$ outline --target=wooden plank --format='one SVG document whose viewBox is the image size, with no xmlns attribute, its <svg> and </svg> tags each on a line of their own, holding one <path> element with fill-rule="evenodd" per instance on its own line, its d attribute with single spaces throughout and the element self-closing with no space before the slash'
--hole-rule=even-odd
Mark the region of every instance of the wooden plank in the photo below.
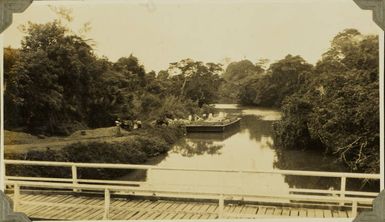
<svg viewBox="0 0 385 222">
<path fill-rule="evenodd" d="M 242 210 L 244 207 L 243 205 L 237 205 L 232 213 L 235 214 L 239 215 Z"/>
<path fill-rule="evenodd" d="M 55 207 L 45 206 L 45 209 L 42 210 L 38 212 L 34 213 L 34 217 L 39 218 L 48 218 L 52 217 L 52 212 L 54 212 L 60 209 L 57 208 L 59 207 Z"/>
<path fill-rule="evenodd" d="M 338 210 L 339 217 L 342 218 L 348 218 L 347 212 L 345 211 L 341 211 L 343 210 L 339 211 Z"/>
<path fill-rule="evenodd" d="M 57 201 L 57 203 L 64 204 L 74 204 L 78 205 L 78 202 L 92 199 L 92 198 L 79 197 L 75 197 L 71 195 L 66 196 L 68 197 L 63 197 L 63 198 Z M 31 201 L 30 203 L 37 204 L 46 203 L 48 202 L 42 201 L 44 202 L 40 202 L 36 201 L 38 202 Z"/>
<path fill-rule="evenodd" d="M 184 219 L 184 217 L 186 213 L 180 212 L 176 214 L 173 219 L 176 220 L 181 220 L 183 217 Z"/>
<path fill-rule="evenodd" d="M 282 214 L 282 208 L 275 208 L 273 214 L 275 216 L 281 216 Z"/>
<path fill-rule="evenodd" d="M 224 212 L 225 212 L 229 214 L 230 214 L 235 210 L 236 206 L 234 204 L 230 204 L 226 206 L 225 205 Z"/>
<path fill-rule="evenodd" d="M 133 218 L 137 218 L 134 220 L 149 220 L 147 219 L 155 213 L 156 212 L 146 211 L 140 211 L 140 213 L 135 215 L 136 216 L 131 217 Z"/>
<path fill-rule="evenodd" d="M 153 220 L 159 216 L 159 215 L 163 213 L 161 212 L 151 212 L 151 214 L 150 214 L 144 219 L 149 220 Z"/>
<path fill-rule="evenodd" d="M 28 207 L 26 212 L 24 213 L 32 214 L 43 209 L 44 207 L 44 206 L 36 204 L 32 205 L 28 203 L 22 203 L 26 206 L 31 206 L 29 207 Z"/>
<path fill-rule="evenodd" d="M 211 214 L 205 213 L 203 213 L 199 219 L 202 219 L 200 220 L 205 219 L 210 219 Z"/>
<path fill-rule="evenodd" d="M 40 201 L 46 197 L 42 195 L 38 195 L 34 194 L 32 198 L 29 198 L 30 201 Z"/>
<path fill-rule="evenodd" d="M 54 218 L 52 219 L 58 218 L 54 216 L 57 214 L 59 214 L 57 213 L 64 210 L 59 208 L 61 207 L 57 207 L 58 206 L 54 207 L 50 207 L 50 211 L 49 211 L 45 213 L 37 213 L 32 216 L 36 218 L 49 219 Z M 67 209 L 66 207 L 65 209 Z"/>
<path fill-rule="evenodd" d="M 323 218 L 324 217 L 323 210 L 321 209 L 315 209 L 315 216 L 318 218 Z"/>
<path fill-rule="evenodd" d="M 207 210 L 208 213 L 215 213 L 217 211 L 218 207 L 218 205 L 214 204 L 212 204 Z"/>
<path fill-rule="evenodd" d="M 182 211 L 189 205 L 186 203 L 181 203 L 181 204 L 173 210 L 177 211 Z"/>
<path fill-rule="evenodd" d="M 95 211 L 96 212 L 91 213 L 90 212 L 86 218 L 88 220 L 102 220 L 104 215 L 104 209 L 99 209 Z M 111 215 L 109 215 L 109 220 L 111 217 Z"/>
<path fill-rule="evenodd" d="M 157 201 L 150 201 L 150 203 L 148 204 L 138 205 L 134 208 L 141 210 L 154 210 L 163 205 L 161 202 Z"/>
<path fill-rule="evenodd" d="M 182 219 L 190 219 L 193 215 L 193 213 L 186 213 L 183 217 Z"/>
<path fill-rule="evenodd" d="M 51 208 L 46 211 L 43 211 L 35 214 L 35 217 L 42 218 L 48 218 L 46 219 L 55 218 L 59 218 L 58 214 L 59 215 L 63 215 L 66 212 L 70 212 L 75 210 L 77 208 L 73 207 L 65 207 L 55 206 L 53 207 L 49 207 Z M 65 219 L 67 217 L 61 217 Z"/>
<path fill-rule="evenodd" d="M 332 217 L 334 218 L 338 218 L 339 216 L 339 212 L 337 210 L 333 210 L 331 211 L 332 213 Z"/>
<path fill-rule="evenodd" d="M 110 219 L 115 220 L 127 220 L 129 219 L 139 212 L 138 210 L 127 209 L 127 210 L 120 209 L 119 211 L 116 211 L 112 214 L 111 215 Z"/>
<path fill-rule="evenodd" d="M 22 200 L 30 201 L 34 201 L 39 198 L 43 198 L 42 197 L 41 195 L 31 194 L 22 194 L 21 197 Z M 13 194 L 12 197 L 13 199 Z"/>
<path fill-rule="evenodd" d="M 354 217 L 352 215 L 352 211 L 348 210 L 350 211 L 347 211 L 347 214 L 349 218 L 350 218 Z"/>
<path fill-rule="evenodd" d="M 45 209 L 46 209 L 47 206 L 37 205 L 35 205 L 28 209 L 28 211 L 24 212 L 28 215 L 32 216 L 37 213 Z"/>
<path fill-rule="evenodd" d="M 152 201 L 144 200 L 145 201 L 140 201 L 134 202 L 131 206 L 127 206 L 131 209 L 141 210 L 148 209 L 152 209 L 158 205 L 160 203 L 156 201 Z"/>
<path fill-rule="evenodd" d="M 134 206 L 132 205 L 137 204 L 137 202 L 130 200 L 125 201 L 127 202 L 123 202 L 118 204 L 114 207 L 111 208 L 110 213 L 111 219 L 120 218 L 124 215 L 127 214 L 132 214 L 137 212 L 138 210 L 133 207 L 130 206 Z"/>
<path fill-rule="evenodd" d="M 166 203 L 162 201 L 159 201 L 159 203 L 155 205 L 152 206 L 152 210 L 162 210 L 163 207 Z"/>
<path fill-rule="evenodd" d="M 201 212 L 200 209 L 202 206 L 200 203 L 195 203 L 193 207 L 191 209 L 192 212 Z"/>
<path fill-rule="evenodd" d="M 316 217 L 315 210 L 316 209 L 307 209 L 307 217 Z"/>
<path fill-rule="evenodd" d="M 159 220 L 163 220 L 169 216 L 167 215 L 171 214 L 168 212 L 164 212 L 162 213 L 157 217 L 154 219 Z"/>
<path fill-rule="evenodd" d="M 56 202 L 58 199 L 62 198 L 62 195 L 44 195 L 43 201 L 46 203 Z"/>
<path fill-rule="evenodd" d="M 201 216 L 202 215 L 198 213 L 194 213 L 192 217 L 189 219 L 195 220 L 200 218 Z"/>
<path fill-rule="evenodd" d="M 332 215 L 332 211 L 330 210 L 323 210 L 324 212 L 324 217 L 327 218 L 332 218 L 333 216 Z"/>
<path fill-rule="evenodd" d="M 118 215 L 114 218 L 121 220 L 131 220 L 131 218 L 132 218 L 141 211 L 135 210 L 126 210 L 128 211 L 123 211 L 123 213 L 119 215 Z"/>
<path fill-rule="evenodd" d="M 262 216 L 266 215 L 267 208 L 262 206 L 259 206 L 258 209 L 257 214 L 258 216 Z"/>
<path fill-rule="evenodd" d="M 285 217 L 289 217 L 290 215 L 290 208 L 283 208 L 282 210 L 282 214 L 281 215 Z"/>
<path fill-rule="evenodd" d="M 59 202 L 62 204 L 77 204 L 81 201 L 79 200 L 85 200 L 83 201 L 88 200 L 92 198 L 80 197 L 75 197 L 71 195 L 68 195 L 68 198 L 64 198 Z"/>
<path fill-rule="evenodd" d="M 209 208 L 210 208 L 211 205 L 206 203 L 205 203 L 201 205 L 200 211 L 203 213 L 207 213 Z"/>
<path fill-rule="evenodd" d="M 173 204 L 170 202 L 166 202 L 162 209 L 163 211 L 167 211 L 169 208 L 170 210 L 170 208 Z"/>
<path fill-rule="evenodd" d="M 77 220 L 81 218 L 86 219 L 85 215 L 86 216 L 87 216 L 92 213 L 99 210 L 100 209 L 90 208 L 85 208 L 81 210 L 74 214 L 69 214 L 64 216 L 67 217 L 62 219 L 64 219 Z"/>
<path fill-rule="evenodd" d="M 194 207 L 194 203 L 188 203 L 187 206 L 182 210 L 188 213 L 189 212 L 191 212 L 193 207 Z"/>
<path fill-rule="evenodd" d="M 131 206 L 136 202 L 132 201 L 128 200 L 129 201 L 125 201 L 115 202 L 115 204 L 110 206 L 111 210 L 111 212 L 115 209 L 121 209 L 123 208 L 128 209 L 126 208 L 131 208 Z"/>
<path fill-rule="evenodd" d="M 130 220 L 139 220 L 141 218 L 143 218 L 141 217 L 147 213 L 146 211 L 139 211 L 139 212 L 130 218 Z"/>
<path fill-rule="evenodd" d="M 218 216 L 215 214 L 210 214 L 209 218 L 207 219 L 218 219 Z"/>
<path fill-rule="evenodd" d="M 91 207 L 81 208 L 79 206 L 79 208 L 73 211 L 68 212 L 68 217 L 67 215 L 63 215 L 66 217 L 70 219 L 76 219 L 88 211 L 90 211 L 90 209 L 95 209 Z M 79 201 L 79 205 L 93 205 L 99 203 L 97 202 L 102 202 L 98 199 L 87 199 L 80 202 Z"/>
<path fill-rule="evenodd" d="M 71 195 L 64 195 L 62 196 L 61 197 L 61 198 L 55 200 L 55 202 L 60 203 L 65 203 L 65 201 L 67 201 L 73 198 Z"/>
<path fill-rule="evenodd" d="M 299 208 L 299 217 L 307 217 L 307 213 L 306 209 L 301 208 L 300 210 Z"/>
<path fill-rule="evenodd" d="M 290 211 L 290 217 L 298 217 L 299 216 L 299 212 L 300 210 L 296 208 L 292 208 L 288 211 Z"/>
<path fill-rule="evenodd" d="M 123 205 L 118 208 L 118 207 L 115 209 L 126 210 L 128 209 L 133 210 L 137 210 L 144 209 L 144 208 L 149 206 L 154 203 L 152 201 L 144 200 L 135 200 L 133 201 L 127 202 L 127 203 Z"/>
<path fill-rule="evenodd" d="M 131 201 L 129 200 L 115 199 L 111 199 L 110 206 L 110 208 L 118 207 L 124 205 L 124 203 L 129 202 Z"/>
<path fill-rule="evenodd" d="M 258 209 L 258 207 L 250 206 L 246 205 L 248 206 L 244 206 L 241 212 L 240 211 L 241 214 L 254 215 L 257 213 Z"/>
<path fill-rule="evenodd" d="M 268 216 L 270 217 L 273 216 L 274 212 L 274 208 L 268 207 L 266 210 L 265 214 L 263 215 Z"/>
<path fill-rule="evenodd" d="M 73 219 L 77 219 L 76 215 L 77 217 L 79 213 L 79 212 L 86 211 L 93 208 L 81 207 L 82 208 L 71 207 L 60 210 L 56 210 L 54 214 L 55 215 L 52 215 L 53 218 L 66 220 Z"/>
<path fill-rule="evenodd" d="M 52 198 L 46 198 L 42 199 L 42 202 L 46 203 L 50 202 L 48 203 L 61 203 L 65 201 L 76 199 L 77 198 L 72 195 L 53 195 Z M 30 202 L 40 202 L 38 201 L 33 201 L 33 200 Z"/>
<path fill-rule="evenodd" d="M 165 220 L 169 220 L 174 219 L 174 217 L 178 214 L 176 213 L 170 213 L 163 219 Z"/>
</svg>

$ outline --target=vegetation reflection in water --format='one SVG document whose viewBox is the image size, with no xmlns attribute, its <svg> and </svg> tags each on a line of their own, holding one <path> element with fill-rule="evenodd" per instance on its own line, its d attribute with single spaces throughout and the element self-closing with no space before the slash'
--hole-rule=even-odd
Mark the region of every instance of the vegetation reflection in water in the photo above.
<svg viewBox="0 0 385 222">
<path fill-rule="evenodd" d="M 272 127 L 274 120 L 280 119 L 280 113 L 274 110 L 239 108 L 233 106 L 220 109 L 220 111 L 230 113 L 237 113 L 243 116 L 240 127 L 224 133 L 193 133 L 189 134 L 175 145 L 164 158 L 153 163 L 163 167 L 210 169 L 233 169 L 264 170 L 283 169 L 278 166 L 286 166 L 286 164 L 281 164 L 274 146 Z M 280 175 L 243 173 L 226 173 L 204 172 L 178 171 L 152 170 L 146 175 L 147 186 L 152 186 L 160 189 L 181 190 L 207 191 L 231 193 L 231 192 L 242 193 L 271 194 L 284 195 L 289 193 L 289 188 L 298 186 L 298 184 L 306 184 L 303 186 L 311 186 L 315 184 L 320 184 L 324 188 L 329 188 L 336 185 L 335 181 L 325 180 L 321 184 L 319 179 L 308 182 L 309 180 L 296 177 L 287 177 Z M 316 167 L 331 163 L 329 162 L 312 164 L 316 158 L 322 162 L 322 158 L 310 154 L 301 157 L 304 161 L 300 161 L 303 166 L 307 166 L 311 165 L 312 170 L 323 170 Z M 289 161 L 297 161 L 296 158 Z"/>
</svg>

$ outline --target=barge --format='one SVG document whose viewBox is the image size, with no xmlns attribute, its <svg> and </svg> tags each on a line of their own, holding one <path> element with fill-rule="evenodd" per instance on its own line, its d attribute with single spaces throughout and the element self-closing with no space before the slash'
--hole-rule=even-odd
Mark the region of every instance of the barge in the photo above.
<svg viewBox="0 0 385 222">
<path fill-rule="evenodd" d="M 223 132 L 226 130 L 240 125 L 240 122 L 241 118 L 236 118 L 236 119 L 229 122 L 206 122 L 191 124 L 185 126 L 188 133 L 191 132 Z"/>
</svg>

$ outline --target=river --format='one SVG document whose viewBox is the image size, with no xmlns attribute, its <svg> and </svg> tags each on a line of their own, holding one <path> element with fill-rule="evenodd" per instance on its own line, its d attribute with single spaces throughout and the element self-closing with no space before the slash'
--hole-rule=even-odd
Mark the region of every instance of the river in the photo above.
<svg viewBox="0 0 385 222">
<path fill-rule="evenodd" d="M 239 127 L 223 133 L 190 133 L 182 139 L 165 155 L 157 158 L 150 163 L 162 167 L 203 169 L 254 170 L 301 170 L 345 172 L 349 171 L 332 156 L 326 156 L 320 151 L 282 150 L 276 148 L 274 144 L 272 124 L 281 118 L 281 114 L 278 110 L 243 107 L 231 104 L 223 105 L 217 103 L 216 108 L 221 112 L 240 115 L 242 119 Z M 141 180 L 146 181 L 145 186 L 151 188 L 187 191 L 191 190 L 204 192 L 245 193 L 285 195 L 289 193 L 289 188 L 308 188 L 339 189 L 339 180 L 313 177 L 287 176 L 272 174 L 230 173 L 157 170 L 152 170 L 147 172 L 142 172 Z M 354 182 L 347 184 L 349 188 L 357 187 L 360 183 Z M 131 173 L 125 179 L 133 178 Z"/>
</svg>

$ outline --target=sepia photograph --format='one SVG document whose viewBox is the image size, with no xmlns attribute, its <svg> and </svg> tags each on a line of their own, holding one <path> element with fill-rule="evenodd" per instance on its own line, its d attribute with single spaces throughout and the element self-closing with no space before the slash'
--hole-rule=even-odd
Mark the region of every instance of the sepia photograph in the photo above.
<svg viewBox="0 0 385 222">
<path fill-rule="evenodd" d="M 0 0 L 0 7 L 23 8 L 12 14 L 1 35 L 2 73 L 2 174 L 0 178 L 4 193 L 12 211 L 21 213 L 31 220 L 174 220 L 301 218 L 344 218 L 352 220 L 363 213 L 373 211 L 373 201 L 384 188 L 383 173 L 383 116 L 384 32 L 370 10 L 363 10 L 354 0 L 184 0 L 112 0 L 58 1 Z"/>
</svg>

